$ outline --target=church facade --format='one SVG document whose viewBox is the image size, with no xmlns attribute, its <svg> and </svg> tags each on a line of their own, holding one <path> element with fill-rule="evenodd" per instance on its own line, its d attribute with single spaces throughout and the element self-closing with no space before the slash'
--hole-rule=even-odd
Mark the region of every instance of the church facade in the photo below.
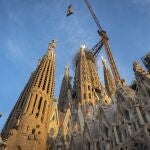
<svg viewBox="0 0 150 150">
<path fill-rule="evenodd" d="M 52 40 L 49 45 L 46 53 L 38 64 L 36 70 L 32 72 L 31 77 L 21 93 L 20 96 L 10 114 L 1 133 L 0 145 L 0 149 L 13 150 L 92 150 L 150 150 L 150 72 L 142 68 L 138 62 L 133 62 L 133 71 L 135 75 L 135 80 L 131 85 L 127 85 L 124 80 L 120 79 L 119 81 L 115 82 L 114 78 L 104 58 L 102 58 L 105 85 L 103 85 L 99 77 L 96 62 L 96 58 L 83 46 L 81 46 L 80 50 L 75 58 L 75 68 L 73 84 L 71 82 L 71 78 L 69 74 L 69 66 L 66 66 L 61 86 L 59 97 L 58 99 L 54 98 L 55 74 L 55 55 L 56 41 Z"/>
</svg>

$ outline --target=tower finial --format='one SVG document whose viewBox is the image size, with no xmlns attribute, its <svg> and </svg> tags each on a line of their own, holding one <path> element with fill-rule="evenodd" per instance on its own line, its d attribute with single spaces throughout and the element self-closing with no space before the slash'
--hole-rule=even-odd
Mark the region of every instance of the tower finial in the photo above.
<svg viewBox="0 0 150 150">
<path fill-rule="evenodd" d="M 109 96 L 112 97 L 114 94 L 116 90 L 116 88 L 114 80 L 108 67 L 107 68 L 106 60 L 102 55 L 101 57 L 103 65 L 104 76 L 105 88 Z"/>
<path fill-rule="evenodd" d="M 49 43 L 48 50 L 52 50 L 56 48 L 56 44 L 57 40 L 53 40 Z"/>
<path fill-rule="evenodd" d="M 106 60 L 101 54 L 101 56 L 102 62 L 105 67 L 107 61 Z"/>
<path fill-rule="evenodd" d="M 69 70 L 69 66 L 68 63 L 65 67 L 65 70 L 68 71 Z"/>
<path fill-rule="evenodd" d="M 87 47 L 83 44 L 81 44 L 80 49 L 85 49 Z"/>
<path fill-rule="evenodd" d="M 82 55 L 83 54 L 85 50 L 85 46 L 86 47 L 83 43 L 80 47 L 80 51 Z"/>
<path fill-rule="evenodd" d="M 69 76 L 69 66 L 68 63 L 65 67 L 65 76 Z"/>
</svg>

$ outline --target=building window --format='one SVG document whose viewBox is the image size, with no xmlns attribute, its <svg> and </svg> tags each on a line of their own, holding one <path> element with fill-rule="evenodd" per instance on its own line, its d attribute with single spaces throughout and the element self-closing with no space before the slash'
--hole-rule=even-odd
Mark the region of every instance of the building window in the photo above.
<svg viewBox="0 0 150 150">
<path fill-rule="evenodd" d="M 138 119 L 137 120 L 137 125 L 139 129 L 140 127 L 140 123 Z"/>
<path fill-rule="evenodd" d="M 91 99 L 91 94 L 89 92 L 89 99 Z"/>
<path fill-rule="evenodd" d="M 29 130 L 29 125 L 28 124 L 26 132 L 27 131 Z"/>
<path fill-rule="evenodd" d="M 149 98 L 150 96 L 150 89 L 148 88 L 146 88 Z"/>
<path fill-rule="evenodd" d="M 27 113 L 31 102 L 31 101 L 33 94 L 31 94 L 29 101 L 27 108 L 26 112 L 27 110 Z"/>
<path fill-rule="evenodd" d="M 122 132 L 122 136 L 124 140 L 128 137 L 127 136 L 126 130 L 123 129 Z"/>
<path fill-rule="evenodd" d="M 35 129 L 32 129 L 32 134 L 36 133 L 35 132 Z"/>
<path fill-rule="evenodd" d="M 39 101 L 38 107 L 39 111 L 41 106 L 42 100 L 43 98 L 41 97 Z"/>
<path fill-rule="evenodd" d="M 53 116 L 52 120 L 54 121 L 55 120 L 55 116 Z"/>
<path fill-rule="evenodd" d="M 49 134 L 51 135 L 49 136 L 53 136 L 55 131 L 54 132 L 54 128 L 50 128 Z"/>
<path fill-rule="evenodd" d="M 122 138 L 121 133 L 119 127 L 118 130 L 117 128 L 118 132 L 119 141 L 122 142 Z"/>
<path fill-rule="evenodd" d="M 37 93 L 36 95 L 33 107 L 32 112 L 33 113 L 36 103 L 37 99 Z"/>
<path fill-rule="evenodd" d="M 130 120 L 130 116 L 129 111 L 125 110 L 125 115 L 127 120 Z"/>
<path fill-rule="evenodd" d="M 142 116 L 144 120 L 145 123 L 148 123 L 148 121 L 145 113 L 143 113 Z"/>
<path fill-rule="evenodd" d="M 46 100 L 45 100 L 43 108 L 42 113 L 41 121 L 43 122 L 45 112 L 46 108 L 46 104 L 47 104 Z"/>
<path fill-rule="evenodd" d="M 92 148 L 90 146 L 90 142 L 88 142 L 87 145 L 87 150 L 90 150 Z"/>
<path fill-rule="evenodd" d="M 21 150 L 21 146 L 17 146 L 17 150 Z"/>
<path fill-rule="evenodd" d="M 84 99 L 86 99 L 86 93 L 84 93 L 83 97 L 84 95 Z"/>
<path fill-rule="evenodd" d="M 134 129 L 137 130 L 136 123 L 134 121 L 133 126 L 134 124 Z"/>
<path fill-rule="evenodd" d="M 99 150 L 100 149 L 99 142 L 97 142 L 96 145 L 97 149 Z"/>
<path fill-rule="evenodd" d="M 108 138 L 108 129 L 109 128 L 105 127 L 105 133 Z"/>
</svg>

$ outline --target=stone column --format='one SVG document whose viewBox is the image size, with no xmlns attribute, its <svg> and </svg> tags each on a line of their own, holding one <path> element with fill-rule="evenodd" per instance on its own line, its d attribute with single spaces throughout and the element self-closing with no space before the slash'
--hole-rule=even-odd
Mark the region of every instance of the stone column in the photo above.
<svg viewBox="0 0 150 150">
<path fill-rule="evenodd" d="M 136 106 L 136 111 L 139 119 L 140 125 L 144 125 L 144 121 L 140 111 L 139 106 Z"/>
<path fill-rule="evenodd" d="M 147 120 L 148 123 L 150 123 L 150 114 L 147 113 L 149 112 L 145 112 L 145 116 Z"/>
<path fill-rule="evenodd" d="M 119 144 L 119 140 L 117 132 L 116 126 L 114 126 L 114 132 L 117 144 Z"/>
</svg>

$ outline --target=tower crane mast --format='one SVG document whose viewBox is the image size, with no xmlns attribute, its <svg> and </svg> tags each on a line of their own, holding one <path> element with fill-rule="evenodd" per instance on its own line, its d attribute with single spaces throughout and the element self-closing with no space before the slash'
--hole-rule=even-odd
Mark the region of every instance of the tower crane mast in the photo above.
<svg viewBox="0 0 150 150">
<path fill-rule="evenodd" d="M 98 28 L 98 33 L 101 37 L 102 38 L 100 42 L 93 48 L 91 50 L 96 57 L 97 55 L 95 54 L 98 54 L 104 44 L 105 49 L 108 59 L 110 65 L 114 78 L 116 84 L 117 86 L 120 82 L 121 84 L 121 80 L 117 67 L 112 54 L 111 51 L 108 41 L 109 39 L 106 33 L 107 32 L 103 30 L 98 19 L 93 10 L 89 2 L 89 0 L 83 0 L 88 8 Z"/>
</svg>

